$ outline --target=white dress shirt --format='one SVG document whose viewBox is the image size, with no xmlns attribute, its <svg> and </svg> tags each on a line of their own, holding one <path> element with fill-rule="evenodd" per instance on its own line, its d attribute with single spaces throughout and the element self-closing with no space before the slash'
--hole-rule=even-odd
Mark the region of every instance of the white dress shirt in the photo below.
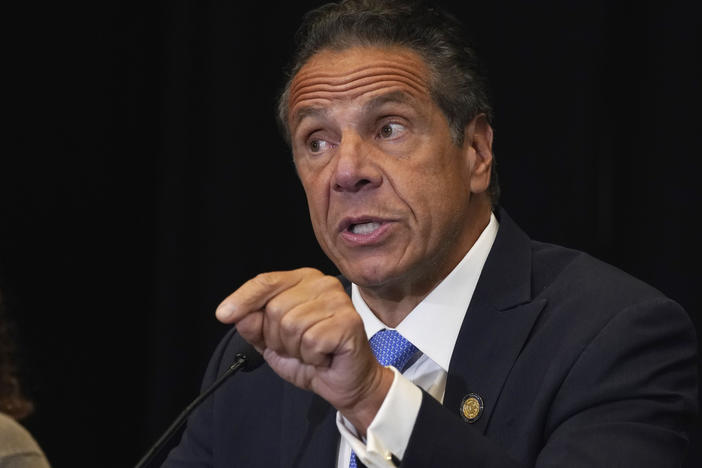
<svg viewBox="0 0 702 468">
<path fill-rule="evenodd" d="M 375 418 L 367 429 L 365 440 L 361 440 L 355 428 L 337 411 L 337 426 L 341 434 L 337 463 L 337 468 L 348 468 L 352 449 L 368 468 L 389 468 L 395 466 L 389 461 L 390 453 L 402 460 L 421 405 L 421 387 L 437 400 L 443 402 L 448 368 L 459 331 L 483 267 L 497 234 L 498 222 L 492 213 L 489 223 L 470 250 L 454 269 L 420 302 L 396 328 L 398 332 L 416 346 L 422 354 L 402 373 L 391 367 L 395 374 L 391 387 Z M 352 284 L 352 302 L 363 320 L 367 336 L 371 337 L 378 331 L 387 328 L 373 313 L 363 299 L 356 284 Z"/>
</svg>

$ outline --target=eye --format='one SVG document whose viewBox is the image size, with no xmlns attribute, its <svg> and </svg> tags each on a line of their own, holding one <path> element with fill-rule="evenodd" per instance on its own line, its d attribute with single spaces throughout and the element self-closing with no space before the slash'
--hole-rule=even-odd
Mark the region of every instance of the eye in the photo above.
<svg viewBox="0 0 702 468">
<path fill-rule="evenodd" d="M 404 125 L 397 123 L 387 123 L 381 127 L 379 132 L 378 137 L 382 139 L 391 139 L 400 137 L 404 133 L 406 129 Z"/>
<path fill-rule="evenodd" d="M 320 139 L 312 139 L 308 141 L 308 148 L 311 153 L 319 153 L 327 150 L 331 147 L 330 143 L 324 140 Z"/>
</svg>

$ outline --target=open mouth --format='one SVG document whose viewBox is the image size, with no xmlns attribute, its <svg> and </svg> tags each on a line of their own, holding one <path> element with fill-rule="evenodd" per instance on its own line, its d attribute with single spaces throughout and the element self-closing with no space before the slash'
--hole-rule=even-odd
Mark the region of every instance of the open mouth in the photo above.
<svg viewBox="0 0 702 468">
<path fill-rule="evenodd" d="M 366 223 L 349 224 L 348 230 L 352 233 L 361 235 L 365 234 L 369 234 L 373 232 L 379 228 L 381 224 L 377 222 L 364 222 Z"/>
</svg>

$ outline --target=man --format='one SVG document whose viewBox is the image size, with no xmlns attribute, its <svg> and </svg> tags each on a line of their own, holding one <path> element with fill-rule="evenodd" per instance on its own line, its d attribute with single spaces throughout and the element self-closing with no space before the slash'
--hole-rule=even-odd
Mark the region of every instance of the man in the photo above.
<svg viewBox="0 0 702 468">
<path fill-rule="evenodd" d="M 308 203 L 313 228 L 321 247 L 343 274 L 341 281 L 310 268 L 262 274 L 244 284 L 218 306 L 217 319 L 235 325 L 239 335 L 263 354 L 267 365 L 240 379 L 232 379 L 192 417 L 181 443 L 171 454 L 165 466 L 320 467 L 336 466 L 471 467 L 494 466 L 678 466 L 687 443 L 685 430 L 696 410 L 695 336 L 685 312 L 652 288 L 582 253 L 529 240 L 498 206 L 492 147 L 491 112 L 472 52 L 466 47 L 460 24 L 439 10 L 407 3 L 354 0 L 324 6 L 306 16 L 290 78 L 280 100 L 280 117 Z M 239 338 L 229 334 L 215 353 L 204 382 L 206 386 L 229 365 Z M 384 361 L 397 344 L 406 362 Z"/>
</svg>

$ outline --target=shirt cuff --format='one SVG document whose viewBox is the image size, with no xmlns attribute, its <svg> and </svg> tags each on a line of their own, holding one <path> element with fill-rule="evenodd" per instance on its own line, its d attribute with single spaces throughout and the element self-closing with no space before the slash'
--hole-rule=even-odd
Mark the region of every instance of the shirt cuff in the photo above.
<svg viewBox="0 0 702 468">
<path fill-rule="evenodd" d="M 422 400 L 422 391 L 393 367 L 389 366 L 395 375 L 391 386 L 377 414 L 367 429 L 365 441 L 360 439 L 357 430 L 337 411 L 337 426 L 342 436 L 349 444 L 356 455 L 368 468 L 375 467 L 391 467 L 395 466 L 391 461 L 392 455 L 401 460 L 404 455 L 418 415 Z"/>
</svg>

